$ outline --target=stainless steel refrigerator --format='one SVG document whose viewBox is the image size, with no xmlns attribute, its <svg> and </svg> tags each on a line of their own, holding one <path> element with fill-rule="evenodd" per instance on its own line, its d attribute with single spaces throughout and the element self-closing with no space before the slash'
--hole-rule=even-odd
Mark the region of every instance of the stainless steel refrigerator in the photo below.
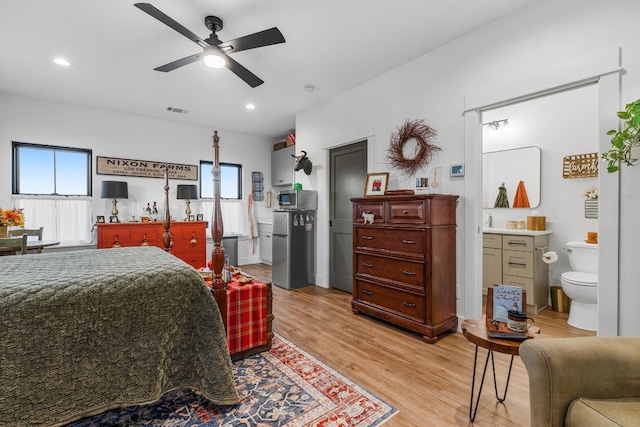
<svg viewBox="0 0 640 427">
<path fill-rule="evenodd" d="M 292 289 L 304 287 L 314 283 L 315 223 L 315 217 L 316 211 L 285 210 L 275 210 L 274 214 L 272 238 L 272 283 L 286 289 Z"/>
</svg>

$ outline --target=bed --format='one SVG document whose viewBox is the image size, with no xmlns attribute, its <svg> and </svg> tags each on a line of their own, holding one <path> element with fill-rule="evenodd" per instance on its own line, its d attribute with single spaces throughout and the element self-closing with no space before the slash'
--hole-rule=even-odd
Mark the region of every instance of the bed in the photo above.
<svg viewBox="0 0 640 427">
<path fill-rule="evenodd" d="M 166 392 L 180 388 L 196 389 L 217 405 L 234 405 L 241 400 L 235 388 L 226 333 L 228 290 L 222 278 L 224 255 L 222 244 L 223 229 L 220 200 L 219 138 L 216 131 L 213 136 L 214 166 L 214 211 L 211 228 L 214 247 L 211 257 L 213 262 L 212 289 L 208 288 L 199 272 L 171 254 L 168 168 L 165 168 L 165 186 L 163 249 L 151 246 L 50 253 L 0 258 L 0 426 L 57 426 L 113 408 L 155 402 Z M 272 300 L 271 283 L 265 290 L 266 342 L 234 353 L 233 360 L 271 349 Z"/>
<path fill-rule="evenodd" d="M 197 271 L 182 261 L 157 247 L 134 247 L 116 249 L 92 250 L 0 257 L 0 425 L 41 426 L 59 425 L 115 407 L 153 402 L 169 390 L 180 388 L 198 389 L 213 402 L 225 405 L 238 403 L 240 399 L 235 388 L 223 322 L 217 304 Z"/>
</svg>

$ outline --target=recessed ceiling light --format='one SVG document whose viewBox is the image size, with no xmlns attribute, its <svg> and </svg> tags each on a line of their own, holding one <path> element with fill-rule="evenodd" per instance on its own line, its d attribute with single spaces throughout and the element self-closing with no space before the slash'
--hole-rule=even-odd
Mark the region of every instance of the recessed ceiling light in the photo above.
<svg viewBox="0 0 640 427">
<path fill-rule="evenodd" d="M 55 58 L 54 61 L 56 64 L 67 67 L 71 65 L 71 63 L 67 60 L 63 58 Z"/>
<path fill-rule="evenodd" d="M 249 103 L 246 105 L 246 109 L 250 110 L 254 110 L 256 107 L 253 103 Z"/>
</svg>

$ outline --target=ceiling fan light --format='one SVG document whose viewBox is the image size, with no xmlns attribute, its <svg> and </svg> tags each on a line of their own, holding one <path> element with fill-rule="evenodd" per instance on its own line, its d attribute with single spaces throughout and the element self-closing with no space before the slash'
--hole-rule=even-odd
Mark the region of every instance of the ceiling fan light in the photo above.
<svg viewBox="0 0 640 427">
<path fill-rule="evenodd" d="M 225 67 L 226 63 L 225 59 L 220 55 L 215 52 L 209 52 L 204 55 L 203 60 L 204 64 L 211 68 L 219 69 Z"/>
<path fill-rule="evenodd" d="M 52 60 L 58 65 L 67 67 L 71 65 L 71 63 L 67 60 L 63 58 L 59 57 Z"/>
</svg>

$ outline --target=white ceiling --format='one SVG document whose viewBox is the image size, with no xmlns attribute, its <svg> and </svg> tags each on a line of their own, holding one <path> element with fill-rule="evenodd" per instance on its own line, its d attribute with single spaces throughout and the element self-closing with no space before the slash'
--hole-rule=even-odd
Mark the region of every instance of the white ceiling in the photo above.
<svg viewBox="0 0 640 427">
<path fill-rule="evenodd" d="M 254 90 L 227 69 L 214 70 L 196 62 L 165 74 L 153 68 L 202 51 L 198 45 L 133 6 L 134 0 L 0 0 L 0 91 L 193 124 L 277 138 L 294 129 L 296 113 L 357 86 L 527 5 L 535 0 L 301 0 L 147 0 L 153 5 L 202 38 L 210 36 L 204 24 L 204 16 L 215 15 L 224 20 L 224 27 L 217 35 L 225 41 L 277 26 L 284 35 L 287 43 L 234 53 L 232 57 L 266 82 Z M 51 61 L 55 56 L 63 56 L 73 64 L 64 69 Z M 168 113 L 167 106 L 189 110 L 188 114 Z M 245 110 L 248 102 L 256 104 L 256 110 Z M 305 89 L 308 84 L 316 88 L 311 92 Z"/>
</svg>

